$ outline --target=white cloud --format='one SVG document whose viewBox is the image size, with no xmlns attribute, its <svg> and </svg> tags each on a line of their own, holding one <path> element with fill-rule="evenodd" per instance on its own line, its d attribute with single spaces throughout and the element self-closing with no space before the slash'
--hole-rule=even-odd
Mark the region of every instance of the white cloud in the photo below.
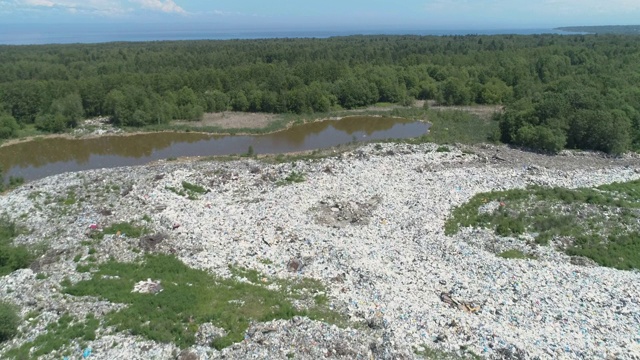
<svg viewBox="0 0 640 360">
<path fill-rule="evenodd" d="M 167 13 L 188 14 L 183 8 L 178 5 L 172 0 L 132 0 L 136 3 L 140 4 L 144 8 L 160 11 Z"/>
<path fill-rule="evenodd" d="M 55 9 L 65 11 L 72 13 L 86 13 L 107 15 L 120 14 L 130 11 L 128 9 L 124 8 L 119 0 L 34 0 L 14 0 L 11 4 L 11 8 L 15 10 L 34 10 Z M 7 3 L 5 0 L 3 3 Z"/>
<path fill-rule="evenodd" d="M 0 11 L 4 9 L 11 10 L 39 10 L 55 9 L 65 11 L 71 13 L 79 13 L 105 15 L 120 15 L 135 12 L 133 11 L 144 9 L 167 13 L 180 14 L 184 15 L 188 13 L 172 0 L 0 0 Z"/>
<path fill-rule="evenodd" d="M 48 0 L 26 0 L 23 2 L 27 5 L 33 6 L 37 6 L 52 7 L 56 6 L 56 3 L 52 1 Z"/>
</svg>

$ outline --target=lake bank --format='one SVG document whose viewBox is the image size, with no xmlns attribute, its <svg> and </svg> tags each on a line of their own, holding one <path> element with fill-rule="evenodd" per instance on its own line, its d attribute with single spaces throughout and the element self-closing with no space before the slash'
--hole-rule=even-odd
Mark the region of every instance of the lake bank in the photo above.
<svg viewBox="0 0 640 360">
<path fill-rule="evenodd" d="M 55 137 L 29 142 L 23 142 L 0 148 L 0 161 L 7 177 L 20 177 L 30 180 L 69 171 L 77 171 L 99 168 L 138 165 L 163 159 L 174 159 L 180 157 L 235 155 L 243 154 L 247 155 L 297 153 L 328 148 L 352 142 L 413 138 L 422 136 L 428 133 L 429 124 L 419 121 L 412 121 L 400 118 L 373 116 L 351 116 L 342 118 L 310 122 L 300 125 L 291 126 L 279 131 L 256 135 L 225 135 L 196 132 L 164 132 L 98 136 L 92 135 L 78 139 Z"/>
</svg>

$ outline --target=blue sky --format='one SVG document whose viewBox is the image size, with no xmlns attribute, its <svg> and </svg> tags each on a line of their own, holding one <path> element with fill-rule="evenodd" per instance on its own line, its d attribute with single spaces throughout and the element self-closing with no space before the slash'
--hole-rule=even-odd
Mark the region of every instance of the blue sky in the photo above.
<svg viewBox="0 0 640 360">
<path fill-rule="evenodd" d="M 312 1 L 296 0 L 0 0 L 0 24 L 93 24 L 98 23 L 163 24 L 176 27 L 203 26 L 226 29 L 304 29 L 360 28 L 365 29 L 386 28 L 409 29 L 470 29 L 547 28 L 566 25 L 619 25 L 640 23 L 640 0 L 394 0 L 316 0 Z"/>
</svg>

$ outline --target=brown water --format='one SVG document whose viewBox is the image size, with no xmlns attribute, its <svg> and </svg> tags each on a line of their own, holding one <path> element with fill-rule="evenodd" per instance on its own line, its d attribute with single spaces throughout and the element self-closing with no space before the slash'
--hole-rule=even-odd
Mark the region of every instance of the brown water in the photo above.
<svg viewBox="0 0 640 360">
<path fill-rule="evenodd" d="M 109 136 L 86 139 L 51 138 L 20 143 L 0 148 L 0 163 L 5 171 L 5 176 L 23 177 L 27 180 L 33 180 L 60 173 L 83 170 L 145 164 L 152 161 L 173 157 L 196 156 L 225 155 L 246 153 L 251 145 L 256 154 L 276 154 L 321 149 L 351 142 L 355 140 L 360 141 L 418 137 L 427 133 L 429 125 L 425 123 L 403 119 L 372 117 L 349 117 L 336 121 L 327 120 L 296 126 L 279 132 L 263 135 L 214 135 L 191 133 L 166 132 L 123 136 Z"/>
</svg>

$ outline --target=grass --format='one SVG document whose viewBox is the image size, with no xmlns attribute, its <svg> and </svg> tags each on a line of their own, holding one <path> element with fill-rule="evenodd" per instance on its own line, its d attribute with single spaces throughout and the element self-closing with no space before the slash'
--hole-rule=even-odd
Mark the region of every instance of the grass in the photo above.
<svg viewBox="0 0 640 360">
<path fill-rule="evenodd" d="M 531 255 L 525 253 L 519 250 L 515 249 L 511 249 L 503 252 L 497 255 L 499 256 L 506 259 L 534 259 L 535 257 Z"/>
<path fill-rule="evenodd" d="M 103 238 L 105 234 L 109 234 L 113 235 L 120 234 L 127 237 L 132 238 L 138 238 L 147 232 L 147 228 L 143 227 L 137 226 L 130 222 L 121 222 L 119 223 L 115 223 L 105 228 L 101 231 L 91 231 L 90 237 L 94 239 L 99 240 Z M 91 254 L 95 253 L 95 249 L 89 249 L 89 253 Z M 91 245 L 91 243 L 87 243 L 87 245 Z"/>
<path fill-rule="evenodd" d="M 17 308 L 13 305 L 6 302 L 0 301 L 0 343 L 9 340 L 15 336 L 18 332 L 18 327 L 21 320 L 18 314 Z"/>
<path fill-rule="evenodd" d="M 429 133 L 418 138 L 402 140 L 402 142 L 413 143 L 421 143 L 428 142 L 440 144 L 451 144 L 455 143 L 472 144 L 485 143 L 493 138 L 499 129 L 497 121 L 490 119 L 483 119 L 476 115 L 460 110 L 427 110 L 419 108 L 396 108 L 389 112 L 388 115 L 411 119 L 427 119 L 431 125 L 429 129 Z"/>
<path fill-rule="evenodd" d="M 81 321 L 65 313 L 60 317 L 58 321 L 48 325 L 46 329 L 47 331 L 33 340 L 25 343 L 19 347 L 11 349 L 5 353 L 6 359 L 36 359 L 44 355 L 49 354 L 54 351 L 65 350 L 62 355 L 71 355 L 72 342 L 77 341 L 81 342 L 95 340 L 96 336 L 96 331 L 100 323 L 93 314 L 88 314 L 85 319 Z"/>
<path fill-rule="evenodd" d="M 208 192 L 208 190 L 201 186 L 184 181 L 182 183 L 182 188 L 180 189 L 173 187 L 166 187 L 166 189 L 180 196 L 186 197 L 191 200 L 197 200 L 199 195 L 204 194 Z"/>
<path fill-rule="evenodd" d="M 319 302 L 305 310 L 295 309 L 292 303 L 292 299 L 312 299 L 324 293 L 324 286 L 315 280 L 289 281 L 267 278 L 253 270 L 231 267 L 232 278 L 224 279 L 200 270 L 191 269 L 171 255 L 146 255 L 143 262 L 135 263 L 122 263 L 110 261 L 100 265 L 91 279 L 67 286 L 64 291 L 74 296 L 96 296 L 112 302 L 128 304 L 127 308 L 105 315 L 106 326 L 114 326 L 116 330 L 142 336 L 160 342 L 173 342 L 183 349 L 195 343 L 195 334 L 200 324 L 210 322 L 227 330 L 227 335 L 214 341 L 213 346 L 220 349 L 242 340 L 251 321 L 268 321 L 274 319 L 289 319 L 299 314 L 336 323 L 343 319 L 341 315 L 329 310 L 326 304 L 326 299 L 318 298 Z M 149 278 L 160 281 L 164 290 L 154 295 L 131 292 L 135 283 Z M 276 283 L 280 290 L 271 290 L 265 286 Z"/>
<path fill-rule="evenodd" d="M 518 235 L 527 232 L 535 235 L 536 242 L 541 245 L 548 245 L 550 240 L 562 238 L 571 240 L 561 250 L 570 255 L 585 256 L 604 266 L 625 270 L 640 269 L 640 224 L 637 219 L 640 215 L 640 180 L 623 183 L 615 183 L 594 188 L 565 189 L 535 186 L 524 189 L 518 189 L 477 194 L 467 203 L 455 208 L 445 224 L 445 233 L 449 235 L 456 234 L 461 227 L 479 227 L 493 229 L 497 235 L 506 236 Z M 493 202 L 501 204 L 492 212 L 480 212 L 479 207 Z"/>
<path fill-rule="evenodd" d="M 18 269 L 27 268 L 36 258 L 39 253 L 35 249 L 20 245 L 13 245 L 14 238 L 18 236 L 20 232 L 20 229 L 6 217 L 0 217 L 0 276 L 8 274 Z"/>
<path fill-rule="evenodd" d="M 305 176 L 304 178 L 304 173 L 300 172 L 292 171 L 285 178 L 281 180 L 276 183 L 278 186 L 288 185 L 289 184 L 296 183 L 300 183 L 306 181 Z"/>
<path fill-rule="evenodd" d="M 0 193 L 4 192 L 6 190 L 11 190 L 18 187 L 22 185 L 25 181 L 23 177 L 16 177 L 10 176 L 8 180 L 8 184 L 5 184 L 5 178 L 4 178 L 2 166 L 0 166 Z"/>
<path fill-rule="evenodd" d="M 422 358 L 432 360 L 452 360 L 475 359 L 483 359 L 473 352 L 467 350 L 463 350 L 463 354 L 462 356 L 455 353 L 448 352 L 431 348 L 427 345 L 423 345 L 421 350 L 414 349 L 414 353 Z"/>
</svg>

